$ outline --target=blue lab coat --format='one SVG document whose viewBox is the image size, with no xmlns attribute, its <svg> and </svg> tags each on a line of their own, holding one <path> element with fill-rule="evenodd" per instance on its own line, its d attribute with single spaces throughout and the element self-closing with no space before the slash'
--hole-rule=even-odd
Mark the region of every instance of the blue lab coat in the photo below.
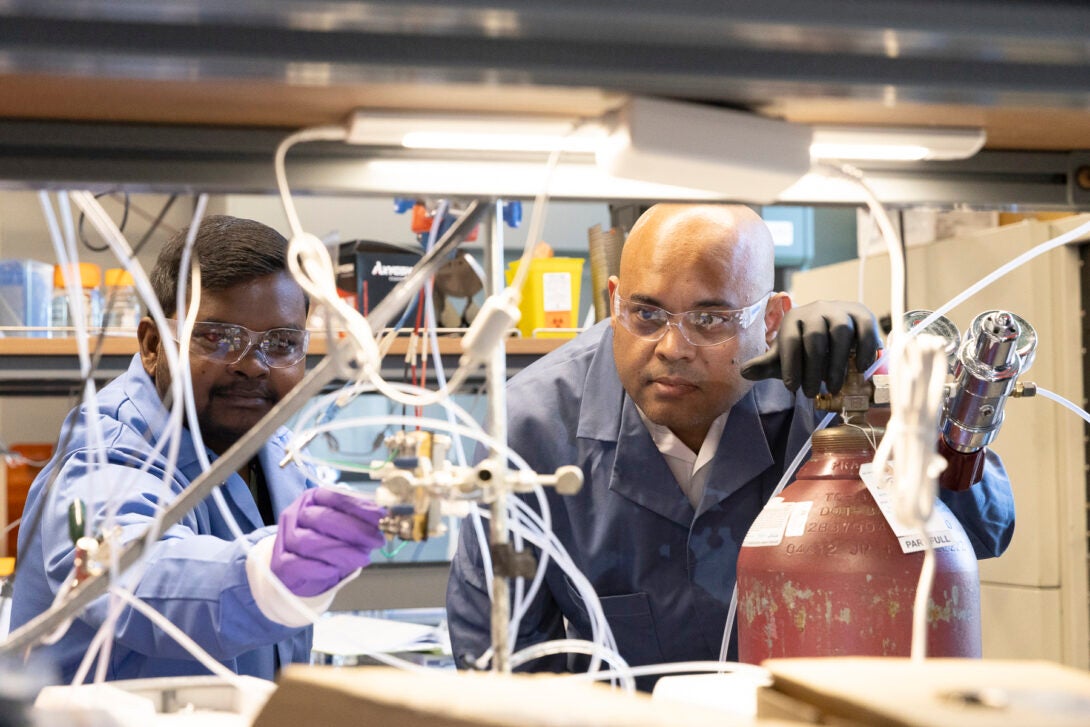
<svg viewBox="0 0 1090 727">
<path fill-rule="evenodd" d="M 810 400 L 790 393 L 778 379 L 759 382 L 730 411 L 700 506 L 694 511 L 621 384 L 614 364 L 611 327 L 604 321 L 513 377 L 508 386 L 509 443 L 538 472 L 551 473 L 561 465 L 574 464 L 582 469 L 586 483 L 578 494 L 563 497 L 546 488 L 555 534 L 596 590 L 622 656 L 632 665 L 719 658 L 741 540 L 817 422 Z M 477 658 L 490 646 L 489 601 L 475 529 L 464 522 L 447 592 L 449 626 L 455 659 Z M 941 497 L 962 522 L 979 558 L 1000 555 L 1013 535 L 1014 509 L 1009 482 L 998 458 L 989 453 L 984 481 L 964 493 L 942 491 Z M 571 580 L 551 562 L 543 586 L 522 620 L 516 648 L 556 638 L 567 638 L 591 639 L 588 615 Z M 561 656 L 541 659 L 529 665 L 530 669 L 564 671 L 585 660 Z M 736 639 L 732 639 L 730 658 L 736 658 Z"/>
<path fill-rule="evenodd" d="M 59 442 L 72 433 L 63 452 L 53 458 L 34 481 L 29 492 L 18 547 L 20 564 L 14 588 L 12 630 L 48 609 L 62 583 L 71 576 L 74 553 L 67 526 L 68 507 L 77 496 L 86 503 L 90 528 L 97 533 L 107 502 L 122 502 L 117 517 L 125 542 L 143 535 L 158 502 L 168 503 L 200 474 L 200 466 L 188 429 L 184 429 L 176 471 L 169 482 L 164 482 L 166 456 L 158 454 L 146 474 L 136 471 L 150 454 L 169 416 L 139 358 L 135 355 L 127 371 L 98 392 L 97 421 L 101 427 L 107 461 L 104 468 L 88 469 L 96 450 L 89 445 L 86 405 L 68 415 Z M 233 671 L 272 680 L 276 664 L 309 660 L 311 628 L 287 627 L 265 618 L 254 601 L 245 572 L 246 544 L 236 541 L 210 496 L 165 532 L 151 553 L 135 593 Z M 107 678 L 124 679 L 208 673 L 182 647 L 132 608 L 127 608 L 118 621 Z M 57 644 L 42 648 L 66 681 L 71 679 L 106 613 L 107 599 L 102 596 L 80 615 Z M 259 452 L 276 516 L 305 489 L 314 485 L 297 466 L 280 467 L 288 430 L 280 430 Z M 264 527 L 256 504 L 243 478 L 233 473 L 221 490 L 233 516 L 251 544 L 275 532 L 275 527 Z M 57 468 L 61 470 L 49 494 L 45 487 Z M 39 529 L 29 528 L 44 506 Z"/>
</svg>

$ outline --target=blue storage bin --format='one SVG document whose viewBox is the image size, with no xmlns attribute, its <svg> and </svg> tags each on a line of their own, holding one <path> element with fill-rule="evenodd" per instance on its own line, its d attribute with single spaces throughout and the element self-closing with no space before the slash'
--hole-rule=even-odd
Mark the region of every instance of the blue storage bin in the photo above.
<svg viewBox="0 0 1090 727">
<path fill-rule="evenodd" d="M 39 329 L 19 332 L 13 331 L 2 331 L 3 335 L 22 335 L 36 337 L 46 337 L 50 323 L 50 304 L 53 292 L 53 264 L 34 260 L 6 259 L 0 261 L 0 327 L 27 327 Z"/>
</svg>

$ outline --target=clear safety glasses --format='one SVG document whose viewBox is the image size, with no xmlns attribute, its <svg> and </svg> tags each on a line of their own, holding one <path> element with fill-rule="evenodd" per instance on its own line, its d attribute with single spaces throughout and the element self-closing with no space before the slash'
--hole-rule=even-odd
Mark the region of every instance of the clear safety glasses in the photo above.
<svg viewBox="0 0 1090 727">
<path fill-rule="evenodd" d="M 669 325 L 675 325 L 686 341 L 695 346 L 712 346 L 724 343 L 736 337 L 760 316 L 771 293 L 766 294 L 749 306 L 737 309 L 701 309 L 674 313 L 657 306 L 636 302 L 623 298 L 615 291 L 614 298 L 614 314 L 626 330 L 643 340 L 658 341 L 664 337 Z"/>
<path fill-rule="evenodd" d="M 263 331 L 252 331 L 242 325 L 204 321 L 195 323 L 189 349 L 191 354 L 204 359 L 227 365 L 232 365 L 242 360 L 252 349 L 256 349 L 265 364 L 272 368 L 286 368 L 296 364 L 306 356 L 309 339 L 309 331 L 290 328 L 276 328 Z M 180 337 L 181 323 L 175 322 L 175 338 Z"/>
</svg>

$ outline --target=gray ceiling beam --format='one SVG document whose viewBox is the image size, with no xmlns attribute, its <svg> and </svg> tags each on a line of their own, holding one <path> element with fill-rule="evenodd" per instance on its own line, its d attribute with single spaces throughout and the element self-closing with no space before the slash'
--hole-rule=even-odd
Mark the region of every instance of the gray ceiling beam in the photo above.
<svg viewBox="0 0 1090 727">
<path fill-rule="evenodd" d="M 728 30 L 707 38 L 698 30 L 683 36 L 658 32 L 647 5 L 640 3 L 630 19 L 634 31 L 626 36 L 586 37 L 586 31 L 609 26 L 606 20 L 595 23 L 594 12 L 621 11 L 601 1 L 581 10 L 565 2 L 544 6 L 577 20 L 551 30 L 520 18 L 527 32 L 486 35 L 455 22 L 439 30 L 405 16 L 397 28 L 316 28 L 287 23 L 243 23 L 244 13 L 233 23 L 200 22 L 204 17 L 147 21 L 79 19 L 11 13 L 0 22 L 0 71 L 186 80 L 236 78 L 290 79 L 301 64 L 325 64 L 329 83 L 426 79 L 445 82 L 576 86 L 750 105 L 780 95 L 881 99 L 893 87 L 902 101 L 947 102 L 983 105 L 1036 104 L 1084 109 L 1090 104 L 1090 43 L 1070 35 L 1071 24 L 1081 20 L 1083 32 L 1090 26 L 1090 8 L 1050 2 L 1055 19 L 1068 19 L 1067 35 L 1042 37 L 1040 23 L 1020 29 L 1007 21 L 994 30 L 996 38 L 985 36 L 986 21 L 969 36 L 970 27 L 943 27 L 937 21 L 922 35 L 898 35 L 886 25 L 857 32 L 834 24 L 846 18 L 836 14 L 827 26 L 814 19 L 750 28 L 713 14 L 706 23 L 727 22 Z M 993 14 L 1007 18 L 1006 3 Z M 886 5 L 929 5 L 921 1 Z"/>
<path fill-rule="evenodd" d="M 174 0 L 8 0 L 0 4 L 0 15 L 90 21 L 128 21 L 169 25 L 243 25 L 267 27 L 380 31 L 390 33 L 419 32 L 430 36 L 457 35 L 469 37 L 580 37 L 607 40 L 622 38 L 640 42 L 674 41 L 699 42 L 744 38 L 751 41 L 780 44 L 813 42 L 814 36 L 801 31 L 837 31 L 827 36 L 842 45 L 865 43 L 865 34 L 895 31 L 916 39 L 968 37 L 988 40 L 1001 51 L 1005 42 L 1032 38 L 1049 45 L 1083 40 L 1089 11 L 1081 0 L 885 0 L 676 0 L 666 3 L 656 0 L 430 0 Z"/>
</svg>

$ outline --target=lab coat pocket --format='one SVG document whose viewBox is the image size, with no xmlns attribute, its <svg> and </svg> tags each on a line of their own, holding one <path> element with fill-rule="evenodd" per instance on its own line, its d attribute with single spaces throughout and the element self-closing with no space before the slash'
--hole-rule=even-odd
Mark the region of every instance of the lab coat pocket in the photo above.
<svg viewBox="0 0 1090 727">
<path fill-rule="evenodd" d="M 663 661 L 662 654 L 647 594 L 641 593 L 600 597 L 603 612 L 616 640 L 622 657 L 632 665 L 659 663 Z"/>
<path fill-rule="evenodd" d="M 630 665 L 661 663 L 663 658 L 647 593 L 639 593 L 605 596 L 599 598 L 603 614 L 613 634 L 621 655 Z M 569 618 L 570 636 L 591 641 L 592 631 L 586 605 L 573 584 L 564 576 L 569 593 L 579 610 L 579 616 L 575 619 Z M 584 657 L 573 660 L 572 671 L 584 671 L 588 660 Z"/>
</svg>

